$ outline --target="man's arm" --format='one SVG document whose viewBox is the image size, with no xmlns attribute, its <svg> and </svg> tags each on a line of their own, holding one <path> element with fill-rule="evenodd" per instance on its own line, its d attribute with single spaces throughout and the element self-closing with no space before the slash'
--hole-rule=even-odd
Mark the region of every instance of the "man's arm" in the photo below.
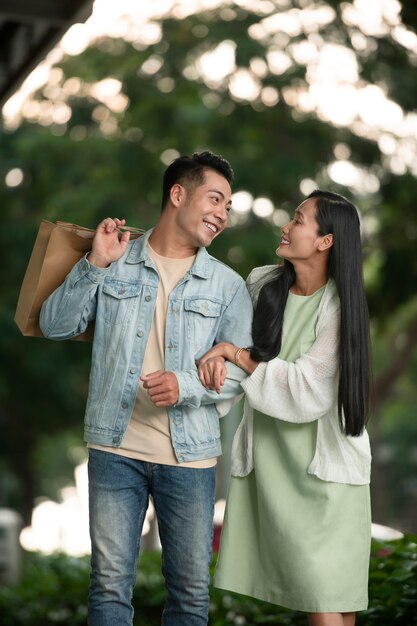
<svg viewBox="0 0 417 626">
<path fill-rule="evenodd" d="M 46 299 L 41 308 L 39 322 L 42 333 L 47 338 L 58 340 L 66 340 L 77 336 L 85 331 L 90 321 L 95 320 L 96 306 L 96 295 L 99 284 L 103 281 L 107 270 L 94 267 L 83 257 L 72 269 L 62 284 Z"/>
<path fill-rule="evenodd" d="M 245 372 L 232 363 L 227 363 L 227 376 L 219 394 L 215 391 L 206 389 L 199 379 L 197 366 L 191 370 L 183 372 L 175 372 L 179 385 L 179 398 L 178 403 L 194 407 L 204 404 L 210 404 L 225 400 L 229 400 L 243 393 L 240 383 L 247 376 Z M 251 332 L 253 309 L 251 298 L 243 280 L 239 284 L 237 289 L 222 318 L 214 343 L 228 341 L 237 345 L 250 346 L 252 342 Z"/>
<path fill-rule="evenodd" d="M 197 366 L 190 370 L 167 372 L 155 372 L 144 378 L 144 385 L 148 390 L 149 395 L 154 402 L 158 402 L 157 406 L 170 406 L 174 404 L 182 404 L 196 408 L 204 404 L 212 404 L 225 400 L 229 400 L 243 393 L 240 383 L 247 375 L 244 371 L 232 363 L 227 363 L 227 376 L 220 392 L 208 390 L 201 384 L 198 374 Z M 251 345 L 251 329 L 253 310 L 251 299 L 243 281 L 241 281 L 232 299 L 223 315 L 214 344 L 225 341 L 247 346 Z"/>
<path fill-rule="evenodd" d="M 95 318 L 96 306 L 96 296 L 98 285 L 103 281 L 107 271 L 107 267 L 123 255 L 127 247 L 130 235 L 128 231 L 119 236 L 119 228 L 124 226 L 125 220 L 107 218 L 98 225 L 93 241 L 91 253 L 79 261 L 70 272 L 63 283 L 49 296 L 42 306 L 40 314 L 40 327 L 45 337 L 60 340 L 69 339 L 82 333 L 86 330 L 88 323 Z"/>
</svg>

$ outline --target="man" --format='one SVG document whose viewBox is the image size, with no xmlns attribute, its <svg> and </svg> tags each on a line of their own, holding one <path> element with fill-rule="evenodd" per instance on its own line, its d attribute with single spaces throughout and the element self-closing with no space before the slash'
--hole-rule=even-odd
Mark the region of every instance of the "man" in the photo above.
<svg viewBox="0 0 417 626">
<path fill-rule="evenodd" d="M 243 280 L 232 270 L 209 255 L 205 248 L 224 230 L 231 205 L 232 168 L 224 158 L 205 152 L 177 158 L 164 173 L 162 211 L 155 228 L 131 243 L 127 231 L 120 235 L 124 220 L 107 218 L 98 225 L 90 253 L 76 264 L 63 283 L 43 304 L 40 321 L 44 336 L 54 339 L 67 339 L 82 333 L 92 319 L 95 323 L 90 384 L 85 419 L 85 437 L 89 447 L 89 494 L 92 567 L 89 600 L 89 626 L 129 626 L 132 622 L 131 594 L 135 581 L 140 536 L 150 494 L 155 507 L 161 543 L 167 598 L 161 622 L 165 626 L 202 626 L 207 624 L 209 571 L 211 552 L 216 457 L 221 453 L 217 400 L 228 400 L 241 392 L 242 370 L 229 363 L 227 379 L 219 394 L 205 389 L 198 379 L 196 362 L 213 344 L 226 340 L 239 345 L 250 345 L 252 305 Z"/>
</svg>

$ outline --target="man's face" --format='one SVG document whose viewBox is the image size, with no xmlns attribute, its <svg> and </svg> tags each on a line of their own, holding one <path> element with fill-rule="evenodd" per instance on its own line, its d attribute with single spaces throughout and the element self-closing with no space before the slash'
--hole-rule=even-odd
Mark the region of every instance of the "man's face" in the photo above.
<svg viewBox="0 0 417 626">
<path fill-rule="evenodd" d="M 177 209 L 177 225 L 186 239 L 187 244 L 196 247 L 206 247 L 226 228 L 228 215 L 231 207 L 231 188 L 227 180 L 215 171 L 208 169 L 205 173 L 205 180 L 203 184 L 192 189 L 183 189 L 184 193 Z"/>
</svg>

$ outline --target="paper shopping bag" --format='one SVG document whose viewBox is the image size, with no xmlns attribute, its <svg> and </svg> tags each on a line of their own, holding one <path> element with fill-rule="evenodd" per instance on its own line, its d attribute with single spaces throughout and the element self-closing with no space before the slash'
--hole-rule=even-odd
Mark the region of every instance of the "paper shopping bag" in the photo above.
<svg viewBox="0 0 417 626">
<path fill-rule="evenodd" d="M 95 230 L 87 228 L 74 224 L 59 221 L 55 223 L 42 219 L 21 288 L 14 319 L 22 334 L 26 336 L 43 336 L 39 326 L 39 314 L 43 302 L 63 281 L 76 262 L 84 256 L 91 248 Z M 74 339 L 81 340 L 91 340 L 93 335 L 93 328 L 91 324 L 87 331 Z M 144 231 L 134 228 L 126 227 L 131 233 L 132 239 L 142 235 Z"/>
</svg>

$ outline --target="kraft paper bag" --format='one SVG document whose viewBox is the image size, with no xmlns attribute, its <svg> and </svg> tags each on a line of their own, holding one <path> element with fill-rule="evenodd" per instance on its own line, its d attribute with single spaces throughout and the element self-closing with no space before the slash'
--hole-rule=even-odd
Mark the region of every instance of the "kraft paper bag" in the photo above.
<svg viewBox="0 0 417 626">
<path fill-rule="evenodd" d="M 39 327 L 39 314 L 43 302 L 63 281 L 76 262 L 82 258 L 91 248 L 95 230 L 87 228 L 74 224 L 59 221 L 55 223 L 42 219 L 21 288 L 14 319 L 23 335 L 28 336 L 43 337 L 42 333 Z M 92 324 L 84 333 L 74 339 L 78 340 L 91 340 L 94 332 Z M 136 228 L 124 227 L 131 232 L 131 239 L 141 236 L 144 231 Z"/>
</svg>

